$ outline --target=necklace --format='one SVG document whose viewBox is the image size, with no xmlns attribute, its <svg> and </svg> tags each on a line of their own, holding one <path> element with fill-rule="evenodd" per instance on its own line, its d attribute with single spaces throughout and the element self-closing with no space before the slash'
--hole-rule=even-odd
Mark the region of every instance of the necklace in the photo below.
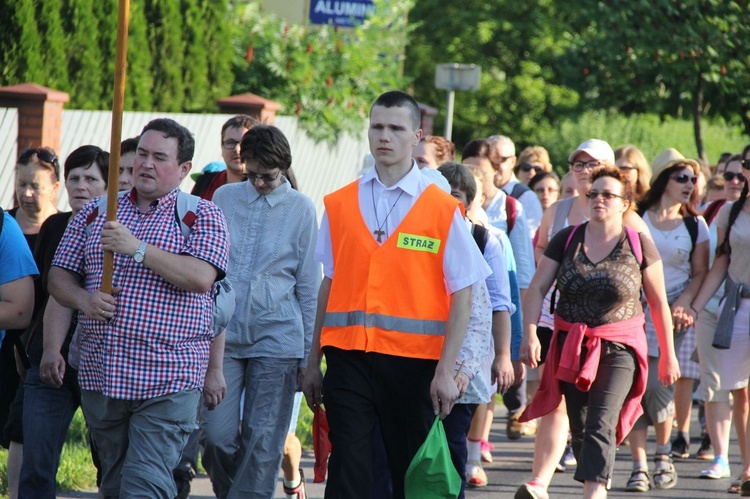
<svg viewBox="0 0 750 499">
<path fill-rule="evenodd" d="M 377 230 L 374 230 L 373 233 L 377 238 L 377 242 L 380 243 L 382 242 L 382 236 L 387 233 L 383 230 L 382 230 L 395 206 L 398 202 L 404 192 L 403 189 L 386 215 L 386 217 L 381 224 L 379 220 L 377 214 L 377 210 L 374 197 L 374 180 L 371 186 L 371 194 L 373 206 L 374 211 L 376 219 L 376 223 L 378 226 Z"/>
<path fill-rule="evenodd" d="M 662 220 L 658 220 L 655 215 L 650 214 L 649 217 L 651 220 L 651 226 L 655 229 L 661 234 L 664 239 L 668 239 L 673 231 L 679 228 L 682 223 L 682 219 L 670 219 L 666 218 Z M 657 223 L 665 226 L 665 222 L 669 222 L 668 228 L 664 230 L 656 225 Z M 674 222 L 678 222 L 676 226 Z"/>
</svg>

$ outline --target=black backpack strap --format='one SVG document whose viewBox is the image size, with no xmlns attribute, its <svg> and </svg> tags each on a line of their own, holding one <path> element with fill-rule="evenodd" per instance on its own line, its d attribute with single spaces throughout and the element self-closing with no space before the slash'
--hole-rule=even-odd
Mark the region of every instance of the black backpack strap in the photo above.
<svg viewBox="0 0 750 499">
<path fill-rule="evenodd" d="M 682 218 L 684 222 L 691 239 L 691 245 L 690 258 L 692 258 L 693 252 L 695 248 L 697 240 L 698 234 L 698 222 L 696 217 L 689 215 Z"/>
<path fill-rule="evenodd" d="M 474 239 L 481 253 L 484 254 L 486 246 L 488 240 L 489 232 L 485 227 L 472 223 L 471 232 Z"/>
<path fill-rule="evenodd" d="M 4 211 L 1 206 L 0 209 L 0 236 L 2 233 L 2 231 L 4 223 Z"/>
<path fill-rule="evenodd" d="M 526 192 L 531 190 L 528 186 L 520 182 L 516 184 L 515 184 L 510 194 L 510 196 L 511 196 L 517 199 Z"/>
</svg>

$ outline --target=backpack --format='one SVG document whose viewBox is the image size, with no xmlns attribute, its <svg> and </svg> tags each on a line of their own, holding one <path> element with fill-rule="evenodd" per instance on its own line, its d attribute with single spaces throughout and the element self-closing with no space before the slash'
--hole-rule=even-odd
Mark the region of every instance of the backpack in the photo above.
<svg viewBox="0 0 750 499">
<path fill-rule="evenodd" d="M 4 211 L 1 206 L 0 209 L 0 236 L 2 233 L 4 222 Z"/>
<path fill-rule="evenodd" d="M 637 262 L 639 266 L 643 266 L 643 255 L 641 242 L 639 234 L 632 228 L 628 226 L 623 226 L 626 232 L 626 236 Z M 584 226 L 587 223 L 582 223 L 573 227 L 566 241 L 564 248 L 564 254 L 566 254 L 574 235 L 580 227 Z M 558 293 L 557 285 L 556 285 L 551 297 L 550 314 L 554 314 L 556 298 Z"/>
<path fill-rule="evenodd" d="M 481 253 L 484 255 L 486 245 L 488 241 L 489 231 L 485 227 L 472 223 L 471 232 L 474 239 Z"/>
<path fill-rule="evenodd" d="M 516 184 L 515 184 L 510 194 L 513 198 L 517 199 L 526 192 L 531 190 L 528 186 L 520 182 Z"/>
<path fill-rule="evenodd" d="M 719 199 L 721 200 L 716 200 L 710 203 L 706 208 L 703 214 L 704 219 L 709 226 L 714 219 L 718 213 L 721 207 L 726 203 L 726 199 Z"/>
<path fill-rule="evenodd" d="M 222 330 L 226 328 L 235 310 L 235 298 L 236 294 L 229 280 L 226 277 L 222 280 L 214 283 L 212 287 L 213 307 L 213 314 L 211 325 L 216 334 L 220 334 Z M 197 208 L 200 197 L 179 190 L 175 205 L 175 216 L 186 242 L 196 219 Z M 106 212 L 107 202 L 107 195 L 100 197 L 95 208 L 86 219 L 86 226 L 85 233 L 88 238 L 91 225 L 98 216 Z M 120 198 L 127 194 L 131 191 L 123 191 L 118 194 Z"/>
<path fill-rule="evenodd" d="M 517 206 L 518 200 L 511 196 L 506 195 L 505 205 L 507 221 L 507 229 L 506 234 L 510 235 L 510 232 L 513 230 L 515 223 L 518 210 Z"/>
</svg>

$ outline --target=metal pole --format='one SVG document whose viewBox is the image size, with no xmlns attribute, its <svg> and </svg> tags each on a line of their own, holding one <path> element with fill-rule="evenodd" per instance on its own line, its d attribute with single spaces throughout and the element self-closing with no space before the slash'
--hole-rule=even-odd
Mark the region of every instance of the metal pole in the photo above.
<svg viewBox="0 0 750 499">
<path fill-rule="evenodd" d="M 452 137 L 453 116 L 454 108 L 454 101 L 455 93 L 452 89 L 448 93 L 447 103 L 446 118 L 444 135 L 446 139 L 450 141 Z"/>
</svg>

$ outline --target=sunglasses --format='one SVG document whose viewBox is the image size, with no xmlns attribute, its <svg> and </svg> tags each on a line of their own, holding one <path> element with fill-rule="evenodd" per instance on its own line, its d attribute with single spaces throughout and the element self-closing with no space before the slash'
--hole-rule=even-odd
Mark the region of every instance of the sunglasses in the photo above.
<svg viewBox="0 0 750 499">
<path fill-rule="evenodd" d="M 746 179 L 744 175 L 740 173 L 728 172 L 724 172 L 722 175 L 723 179 L 727 182 L 731 182 L 736 179 L 739 183 L 743 183 L 747 180 Z"/>
<path fill-rule="evenodd" d="M 281 174 L 280 170 L 276 175 L 264 174 L 257 174 L 253 172 L 248 171 L 246 175 L 247 180 L 251 183 L 253 183 L 257 180 L 261 180 L 264 183 L 269 183 L 273 182 L 277 180 Z"/>
<path fill-rule="evenodd" d="M 677 183 L 684 184 L 688 182 L 689 181 L 694 185 L 696 184 L 697 180 L 697 176 L 692 176 L 685 174 L 676 174 L 671 176 L 671 179 L 677 182 Z"/>
<path fill-rule="evenodd" d="M 24 165 L 28 164 L 32 157 L 36 155 L 39 160 L 45 163 L 51 164 L 54 168 L 55 177 L 59 179 L 59 172 L 60 168 L 59 161 L 56 155 L 48 150 L 43 148 L 32 148 L 24 150 L 19 156 L 18 163 Z"/>
<path fill-rule="evenodd" d="M 604 200 L 608 201 L 617 198 L 624 199 L 624 197 L 620 195 L 610 192 L 605 191 L 601 192 L 592 190 L 586 193 L 586 197 L 590 200 L 595 200 L 601 196 Z"/>
<path fill-rule="evenodd" d="M 540 166 L 527 163 L 524 163 L 519 166 L 519 169 L 527 173 L 533 171 L 538 174 L 544 171 L 544 168 Z"/>
</svg>

